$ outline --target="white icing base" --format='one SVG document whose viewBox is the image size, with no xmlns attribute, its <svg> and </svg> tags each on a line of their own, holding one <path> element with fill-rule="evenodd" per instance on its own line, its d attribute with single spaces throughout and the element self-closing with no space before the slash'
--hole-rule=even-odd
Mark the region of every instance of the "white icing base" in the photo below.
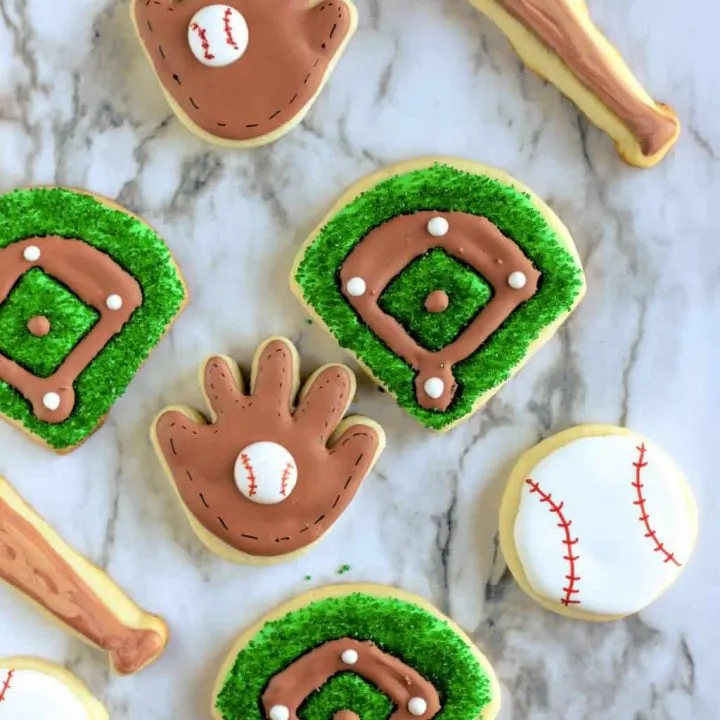
<svg viewBox="0 0 720 720">
<path fill-rule="evenodd" d="M 277 504 L 287 499 L 293 491 L 297 483 L 297 465 L 292 455 L 282 445 L 268 441 L 253 443 L 241 451 L 237 458 L 234 471 L 236 484 L 241 493 L 249 500 L 264 505 Z"/>
<path fill-rule="evenodd" d="M 576 610 L 605 615 L 630 615 L 648 605 L 675 580 L 689 556 L 694 542 L 695 519 L 677 470 L 665 453 L 653 444 L 645 442 L 644 467 L 636 468 L 641 456 L 641 440 L 634 436 L 614 435 L 578 439 L 548 455 L 530 472 L 530 477 L 561 511 L 569 525 L 568 536 L 577 542 L 572 547 L 576 580 L 569 580 L 570 565 L 565 530 L 558 515 L 527 482 L 523 486 L 514 528 L 515 547 L 529 583 L 538 594 L 561 606 L 563 598 L 580 602 L 569 606 Z M 648 533 L 634 484 L 638 471 L 648 520 L 658 540 L 675 561 L 670 560 Z M 577 592 L 565 593 L 568 586 Z"/>
<path fill-rule="evenodd" d="M 0 668 L 0 692 L 2 696 L 0 703 L 0 719 L 15 720 L 89 720 L 88 712 L 71 691 L 63 683 L 51 676 L 40 672 L 28 670 L 16 670 L 8 680 L 9 668 Z M 8 682 L 7 688 L 2 692 L 5 682 Z"/>
</svg>

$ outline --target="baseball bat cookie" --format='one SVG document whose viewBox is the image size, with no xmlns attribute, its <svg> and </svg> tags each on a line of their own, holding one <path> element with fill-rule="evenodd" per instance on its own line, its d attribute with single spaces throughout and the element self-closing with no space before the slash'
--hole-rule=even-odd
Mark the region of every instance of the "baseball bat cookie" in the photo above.
<svg viewBox="0 0 720 720">
<path fill-rule="evenodd" d="M 235 0 L 222 4 L 199 0 L 132 0 L 131 9 L 134 26 L 172 110 L 191 131 L 210 142 L 231 147 L 255 147 L 275 141 L 299 124 L 315 102 L 356 29 L 357 13 L 350 0 Z"/>
<path fill-rule="evenodd" d="M 550 208 L 521 183 L 500 171 L 462 160 L 426 159 L 397 165 L 361 181 L 344 196 L 306 241 L 291 272 L 291 288 L 305 306 L 397 401 L 399 405 L 431 430 L 447 431 L 482 407 L 557 330 L 585 294 L 585 281 L 581 263 L 568 230 Z"/>
<path fill-rule="evenodd" d="M 352 500 L 386 444 L 384 432 L 377 423 L 358 415 L 343 418 L 354 396 L 357 384 L 351 369 L 339 364 L 325 365 L 311 375 L 295 402 L 299 387 L 299 357 L 293 344 L 285 338 L 270 338 L 258 348 L 253 362 L 248 392 L 237 364 L 227 356 L 213 356 L 202 365 L 200 379 L 211 414 L 210 422 L 192 408 L 177 405 L 163 410 L 154 423 L 150 434 L 162 464 L 196 534 L 210 550 L 227 559 L 238 562 L 265 563 L 303 553 L 335 524 Z"/>
<path fill-rule="evenodd" d="M 391 720 L 493 720 L 500 708 L 500 687 L 489 661 L 458 626 L 423 599 L 394 588 L 376 585 L 339 585 L 312 591 L 278 608 L 240 636 L 220 670 L 213 698 L 213 717 L 219 720 L 369 720 L 379 718 Z"/>
<path fill-rule="evenodd" d="M 22 189 L 0 196 L 0 415 L 52 450 L 62 453 L 71 451 L 99 428 L 115 400 L 123 394 L 131 380 L 186 304 L 187 293 L 182 276 L 163 241 L 146 223 L 106 198 L 70 189 L 40 187 Z"/>
<path fill-rule="evenodd" d="M 40 720 L 52 718 L 52 720 L 109 720 L 109 713 L 81 682 L 73 675 L 63 668 L 42 660 L 31 658 L 0 658 L 0 718 L 11 720 Z"/>
<path fill-rule="evenodd" d="M 680 134 L 680 123 L 673 110 L 665 104 L 656 102 L 643 87 L 624 62 L 619 53 L 591 21 L 585 0 L 469 0 L 475 7 L 489 17 L 506 35 L 526 65 L 532 70 L 553 84 L 579 107 L 595 125 L 611 136 L 621 157 L 629 164 L 644 168 L 653 167 L 669 152 Z"/>
<path fill-rule="evenodd" d="M 676 580 L 690 557 L 697 534 L 697 509 L 686 480 L 668 455 L 651 441 L 627 429 L 606 425 L 587 425 L 571 429 L 545 440 L 525 453 L 514 467 L 502 501 L 500 516 L 500 543 L 509 568 L 522 589 L 545 608 L 573 619 L 607 621 L 637 613 L 661 595 Z"/>
<path fill-rule="evenodd" d="M 142 610 L 102 571 L 72 549 L 23 500 L 6 480 L 0 477 L 0 578 L 35 604 L 40 610 L 86 642 L 109 653 L 112 667 L 117 673 L 125 675 L 137 672 L 156 660 L 164 650 L 168 639 L 168 630 L 163 620 Z"/>
</svg>

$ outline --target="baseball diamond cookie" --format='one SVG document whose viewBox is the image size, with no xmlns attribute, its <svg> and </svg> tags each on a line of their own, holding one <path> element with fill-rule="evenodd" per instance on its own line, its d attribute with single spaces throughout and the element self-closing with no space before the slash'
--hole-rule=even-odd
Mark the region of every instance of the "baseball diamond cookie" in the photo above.
<svg viewBox="0 0 720 720">
<path fill-rule="evenodd" d="M 473 5 L 491 19 L 506 35 L 526 65 L 543 78 L 551 82 L 583 111 L 593 123 L 612 137 L 618 152 L 628 164 L 646 168 L 657 164 L 673 146 L 680 134 L 680 123 L 672 109 L 651 97 L 632 73 L 616 50 L 591 21 L 585 0 L 469 0 Z"/>
<path fill-rule="evenodd" d="M 124 391 L 148 355 L 157 344 L 187 302 L 184 281 L 165 244 L 147 224 L 107 199 L 75 190 L 43 187 L 17 190 L 0 197 L 0 414 L 38 441 L 59 452 L 69 452 L 90 436 L 102 423 L 112 404 Z"/>
<path fill-rule="evenodd" d="M 640 611 L 658 597 L 676 580 L 692 553 L 697 531 L 697 512 L 693 496 L 681 472 L 663 450 L 644 437 L 623 428 L 605 425 L 591 425 L 573 428 L 543 441 L 523 455 L 513 470 L 502 502 L 500 518 L 500 542 L 507 564 L 522 589 L 545 608 L 574 619 L 605 621 L 621 618 Z"/>
<path fill-rule="evenodd" d="M 423 599 L 390 587 L 374 585 L 340 585 L 312 591 L 278 608 L 242 635 L 234 645 L 219 674 L 213 698 L 213 716 L 219 720 L 459 720 L 493 720 L 500 708 L 500 686 L 488 661 L 460 628 Z"/>
<path fill-rule="evenodd" d="M 301 250 L 291 273 L 291 288 L 311 312 L 401 405 L 428 428 L 445 432 L 480 408 L 560 326 L 585 294 L 584 274 L 570 234 L 554 213 L 525 187 L 500 171 L 462 160 L 426 159 L 402 164 L 371 176 L 349 191 L 315 230 Z"/>
<path fill-rule="evenodd" d="M 0 718 L 11 720 L 41 720 L 45 719 L 60 720 L 109 720 L 108 712 L 81 682 L 65 669 L 54 664 L 32 658 L 0 658 Z"/>
<path fill-rule="evenodd" d="M 0 477 L 0 578 L 32 602 L 49 617 L 86 642 L 109 653 L 112 667 L 117 673 L 126 675 L 139 671 L 157 659 L 163 652 L 168 640 L 168 630 L 163 620 L 142 610 L 101 570 L 76 552 L 24 501 L 7 481 Z"/>
<path fill-rule="evenodd" d="M 224 5 L 203 0 L 131 0 L 131 12 L 136 31 L 173 111 L 189 129 L 210 142 L 237 147 L 259 146 L 276 140 L 301 122 L 319 95 L 357 26 L 357 12 L 349 0 L 232 0 Z"/>
<path fill-rule="evenodd" d="M 285 338 L 270 338 L 258 348 L 252 366 L 250 389 L 246 394 L 242 373 L 228 356 L 213 356 L 202 365 L 200 381 L 211 413 L 211 423 L 190 407 L 176 406 L 165 409 L 156 420 L 150 433 L 158 455 L 196 534 L 209 549 L 227 559 L 239 562 L 268 562 L 304 552 L 333 526 L 351 502 L 385 445 L 384 430 L 373 421 L 356 415 L 343 418 L 354 396 L 357 382 L 349 368 L 338 364 L 325 365 L 312 374 L 295 402 L 299 387 L 299 357 L 293 344 Z"/>
</svg>

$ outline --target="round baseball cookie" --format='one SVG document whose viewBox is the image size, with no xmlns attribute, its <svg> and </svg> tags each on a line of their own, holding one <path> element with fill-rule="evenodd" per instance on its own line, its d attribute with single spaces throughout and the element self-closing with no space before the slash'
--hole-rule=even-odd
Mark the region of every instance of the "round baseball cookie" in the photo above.
<svg viewBox="0 0 720 720">
<path fill-rule="evenodd" d="M 547 205 L 522 184 L 502 172 L 476 163 L 451 159 L 421 159 L 390 168 L 361 181 L 343 197 L 307 240 L 296 259 L 291 275 L 291 289 L 315 317 L 409 413 L 430 429 L 445 432 L 481 408 L 559 328 L 585 294 L 585 277 L 569 231 Z"/>
<path fill-rule="evenodd" d="M 74 550 L 28 505 L 5 479 L 0 476 L 0 579 L 20 594 L 51 620 L 62 625 L 64 629 L 89 644 L 108 653 L 113 670 L 119 674 L 128 675 L 139 671 L 153 662 L 163 653 L 168 641 L 168 628 L 162 619 L 143 610 L 120 589 L 108 575 Z M 4 707 L 0 705 L 0 719 Z"/>
<path fill-rule="evenodd" d="M 358 415 L 343 418 L 355 395 L 356 381 L 351 369 L 339 364 L 324 365 L 312 374 L 299 394 L 299 358 L 294 345 L 286 338 L 272 337 L 257 349 L 252 367 L 249 390 L 246 394 L 242 373 L 235 362 L 227 356 L 212 356 L 201 366 L 200 380 L 210 412 L 210 422 L 192 407 L 174 406 L 163 410 L 152 425 L 151 435 L 157 454 L 196 534 L 211 551 L 231 561 L 262 564 L 286 559 L 306 551 L 332 527 L 349 505 L 385 446 L 385 433 L 376 422 Z"/>
<path fill-rule="evenodd" d="M 109 714 L 101 704 L 77 678 L 62 667 L 42 660 L 31 658 L 0 658 L 0 718 L 11 720 L 38 720 L 49 718 L 56 720 L 109 720 Z"/>
<path fill-rule="evenodd" d="M 423 599 L 394 588 L 376 585 L 339 585 L 312 591 L 278 608 L 240 636 L 220 670 L 213 697 L 213 717 L 220 720 L 373 720 L 380 718 L 391 720 L 493 720 L 500 708 L 500 686 L 487 659 L 459 627 Z"/>
<path fill-rule="evenodd" d="M 693 550 L 697 532 L 697 509 L 687 481 L 668 455 L 651 441 L 627 429 L 606 425 L 578 426 L 547 439 L 525 453 L 515 466 L 503 497 L 500 514 L 500 542 L 505 559 L 518 584 L 531 597 L 547 609 L 573 619 L 609 622 L 638 612 L 659 597 L 678 577 Z"/>
<path fill-rule="evenodd" d="M 184 280 L 164 242 L 145 222 L 106 198 L 71 189 L 40 187 L 16 190 L 0 197 L 0 415 L 46 446 L 61 453 L 73 450 L 99 428 L 115 400 L 123 394 L 137 371 L 188 301 Z"/>
<path fill-rule="evenodd" d="M 208 0 L 131 0 L 131 13 L 136 32 L 172 109 L 187 128 L 207 141 L 231 147 L 255 147 L 275 141 L 302 121 L 316 100 L 357 27 L 357 13 L 350 0 L 232 0 L 227 3 L 214 3 Z"/>
<path fill-rule="evenodd" d="M 652 167 L 664 158 L 675 143 L 680 133 L 680 122 L 671 108 L 654 100 L 635 77 L 618 52 L 593 23 L 584 0 L 469 0 L 473 5 L 492 20 L 508 38 L 526 65 L 537 74 L 553 84 L 582 110 L 595 125 L 611 136 L 621 157 L 629 164 L 643 168 Z"/>
</svg>

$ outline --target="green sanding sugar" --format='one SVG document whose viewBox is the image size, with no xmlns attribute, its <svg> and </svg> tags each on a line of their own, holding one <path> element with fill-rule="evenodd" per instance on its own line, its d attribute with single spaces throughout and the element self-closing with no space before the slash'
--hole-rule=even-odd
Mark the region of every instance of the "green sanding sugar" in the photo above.
<svg viewBox="0 0 720 720">
<path fill-rule="evenodd" d="M 58 424 L 45 423 L 35 417 L 27 400 L 8 384 L 0 380 L 0 413 L 12 419 L 56 449 L 67 449 L 76 446 L 96 429 L 116 399 L 121 396 L 137 371 L 183 306 L 186 296 L 186 290 L 167 247 L 155 231 L 137 218 L 103 204 L 92 196 L 61 188 L 35 188 L 17 190 L 0 197 L 0 248 L 28 238 L 54 235 L 82 240 L 107 254 L 137 280 L 142 288 L 143 302 L 120 333 L 114 337 L 82 373 L 75 384 L 77 403 L 68 420 Z M 0 324 L 4 313 L 17 341 L 6 339 L 0 352 L 28 368 L 47 373 L 51 365 L 62 362 L 58 347 L 48 352 L 46 342 L 53 332 L 40 342 L 25 342 L 19 335 L 18 311 L 35 313 L 32 295 L 37 304 L 43 304 L 46 291 L 50 295 L 57 290 L 44 281 L 25 279 L 34 273 L 28 272 L 19 283 L 35 283 L 34 293 L 23 294 L 17 286 L 4 304 L 13 303 L 9 310 L 0 305 Z M 58 322 L 71 324 L 81 338 L 88 318 L 78 305 L 65 298 L 67 305 L 43 313 L 54 323 L 54 312 Z M 66 333 L 62 351 L 70 351 L 72 343 L 68 342 Z M 16 291 L 20 299 L 13 300 Z M 46 351 L 49 359 L 41 357 Z"/>
<path fill-rule="evenodd" d="M 572 308 L 583 286 L 583 270 L 527 195 L 490 177 L 477 175 L 438 163 L 430 167 L 391 177 L 361 195 L 343 208 L 328 222 L 305 252 L 294 278 L 305 300 L 319 315 L 342 346 L 352 351 L 395 396 L 399 404 L 428 427 L 440 430 L 471 413 L 476 402 L 481 396 L 505 382 L 543 330 Z M 346 257 L 373 229 L 397 216 L 426 210 L 463 212 L 486 217 L 519 246 L 542 275 L 537 294 L 513 313 L 482 347 L 454 368 L 459 387 L 456 397 L 447 412 L 427 410 L 417 404 L 414 385 L 415 372 L 403 359 L 395 355 L 366 325 L 346 300 L 340 289 L 339 271 Z M 453 283 L 466 271 L 463 267 L 453 272 Z M 413 296 L 406 311 L 412 311 Z M 422 288 L 430 292 L 438 288 Z"/>
<path fill-rule="evenodd" d="M 343 564 L 338 570 L 338 574 L 342 575 L 347 573 L 351 570 L 351 566 L 347 564 Z"/>
<path fill-rule="evenodd" d="M 446 622 L 414 604 L 391 597 L 377 597 L 362 593 L 354 593 L 343 597 L 325 598 L 267 623 L 238 655 L 216 700 L 216 707 L 224 720 L 264 720 L 260 700 L 269 681 L 303 655 L 329 641 L 349 637 L 363 641 L 368 640 L 414 669 L 434 685 L 440 696 L 442 709 L 435 720 L 470 720 L 477 717 L 493 701 L 491 680 L 469 647 Z M 363 681 L 351 680 L 343 673 L 314 693 L 302 707 L 301 720 L 328 720 L 339 709 L 355 710 L 363 720 L 387 720 L 388 699 L 376 688 Z"/>
</svg>

